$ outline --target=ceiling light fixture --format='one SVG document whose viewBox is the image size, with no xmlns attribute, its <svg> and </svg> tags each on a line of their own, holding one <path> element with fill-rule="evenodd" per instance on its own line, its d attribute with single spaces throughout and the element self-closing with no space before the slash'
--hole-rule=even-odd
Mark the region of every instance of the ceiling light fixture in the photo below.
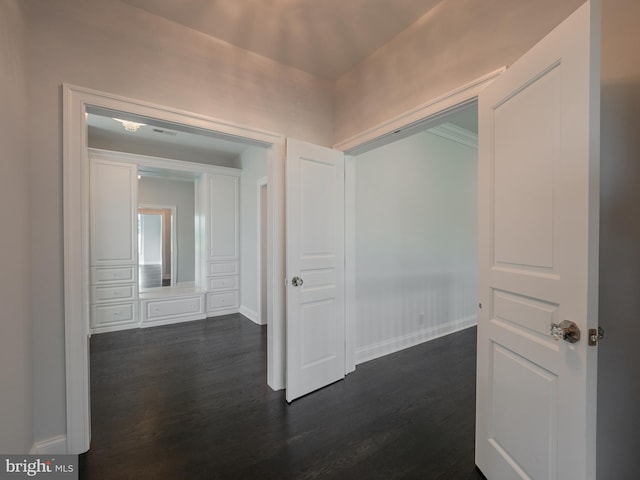
<svg viewBox="0 0 640 480">
<path fill-rule="evenodd" d="M 141 126 L 145 126 L 146 124 L 115 118 L 112 119 L 114 120 L 121 123 L 127 132 L 136 132 Z"/>
</svg>

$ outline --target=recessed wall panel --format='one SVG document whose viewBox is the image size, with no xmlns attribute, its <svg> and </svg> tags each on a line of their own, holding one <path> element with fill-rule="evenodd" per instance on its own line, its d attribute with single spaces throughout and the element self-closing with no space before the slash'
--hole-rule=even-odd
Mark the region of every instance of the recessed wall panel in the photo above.
<svg viewBox="0 0 640 480">
<path fill-rule="evenodd" d="M 209 257 L 217 259 L 238 257 L 238 178 L 233 176 L 216 175 L 212 175 L 210 182 L 211 191 L 210 196 L 209 214 L 211 223 L 210 228 L 210 243 Z"/>
<path fill-rule="evenodd" d="M 301 252 L 303 257 L 334 255 L 336 246 L 335 229 L 336 222 L 335 215 L 336 210 L 335 206 L 336 196 L 335 165 L 310 160 L 302 159 L 300 167 L 301 181 L 301 189 L 304 193 L 301 197 L 301 210 L 303 214 L 301 218 Z"/>
<path fill-rule="evenodd" d="M 553 268 L 553 237 L 554 167 L 558 160 L 560 148 L 559 141 L 559 123 L 561 111 L 560 96 L 560 68 L 556 67 L 510 97 L 494 109 L 494 226 L 494 259 L 496 263 L 535 267 L 547 269 Z M 529 114 L 522 115 L 523 110 Z"/>
<path fill-rule="evenodd" d="M 330 300 L 307 303 L 302 305 L 300 318 L 301 326 L 302 367 L 312 366 L 316 364 L 327 360 L 336 356 L 336 348 L 339 348 L 336 335 L 336 327 L 335 300 Z"/>
<path fill-rule="evenodd" d="M 508 349 L 493 342 L 491 356 L 491 385 L 492 407 L 490 431 L 491 441 L 498 445 L 500 454 L 518 471 L 524 472 L 523 478 L 542 479 L 555 478 L 556 464 L 555 449 L 557 405 L 557 376 Z"/>
<path fill-rule="evenodd" d="M 133 189 L 132 179 L 135 172 L 135 167 L 109 162 L 102 163 L 94 161 L 91 168 L 91 259 L 93 265 L 136 263 L 134 239 L 138 233 L 133 231 L 134 225 L 132 217 L 135 207 L 135 197 Z"/>
<path fill-rule="evenodd" d="M 548 338 L 551 324 L 558 322 L 558 305 L 503 291 L 495 290 L 493 294 L 493 301 L 494 317 L 523 327 L 536 332 Z"/>
</svg>

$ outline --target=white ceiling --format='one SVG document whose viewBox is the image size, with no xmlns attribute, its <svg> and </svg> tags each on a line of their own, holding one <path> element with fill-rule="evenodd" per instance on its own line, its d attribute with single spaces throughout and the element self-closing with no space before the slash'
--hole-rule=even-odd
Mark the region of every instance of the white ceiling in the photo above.
<svg viewBox="0 0 640 480">
<path fill-rule="evenodd" d="M 286 65 L 292 66 L 324 79 L 335 80 L 366 58 L 437 5 L 442 0 L 180 0 L 122 0 L 126 3 L 244 49 L 252 51 Z"/>
<path fill-rule="evenodd" d="M 180 148 L 210 153 L 213 156 L 226 161 L 237 159 L 243 151 L 247 149 L 249 144 L 224 138 L 211 132 L 200 131 L 179 125 L 169 125 L 150 119 L 114 112 L 95 112 L 87 114 L 87 120 L 90 136 L 99 136 L 117 142 L 120 138 L 124 141 L 135 138 L 137 144 L 171 145 L 174 150 Z M 121 123 L 115 121 L 112 117 L 146 123 L 135 132 L 127 132 Z"/>
</svg>

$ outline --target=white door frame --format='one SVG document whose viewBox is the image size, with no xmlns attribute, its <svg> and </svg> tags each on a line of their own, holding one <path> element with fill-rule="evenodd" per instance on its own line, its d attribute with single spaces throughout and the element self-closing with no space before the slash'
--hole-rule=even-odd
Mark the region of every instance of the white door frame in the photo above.
<svg viewBox="0 0 640 480">
<path fill-rule="evenodd" d="M 89 316 L 89 233 L 87 108 L 96 107 L 145 116 L 221 134 L 241 142 L 266 148 L 269 185 L 267 202 L 271 221 L 268 226 L 268 347 L 268 385 L 275 390 L 284 388 L 285 377 L 284 372 L 285 292 L 282 280 L 285 276 L 284 233 L 284 175 L 285 137 L 282 135 L 168 107 L 63 83 L 63 210 L 65 333 L 67 452 L 75 455 L 87 451 L 90 444 L 89 363 L 88 326 L 86 320 Z"/>
<path fill-rule="evenodd" d="M 257 200 L 257 208 L 256 212 L 257 224 L 257 235 L 256 239 L 257 251 L 257 264 L 256 262 L 257 274 L 256 276 L 257 280 L 257 322 L 263 325 L 262 292 L 263 284 L 262 283 L 262 253 L 263 247 L 262 226 L 262 212 L 263 208 L 268 207 L 263 205 L 261 193 L 263 187 L 267 188 L 267 197 L 269 194 L 268 177 L 263 177 L 258 179 L 256 184 Z"/>
<path fill-rule="evenodd" d="M 465 107 L 476 102 L 479 94 L 485 87 L 506 70 L 505 66 L 473 81 L 397 116 L 377 126 L 349 138 L 337 144 L 333 148 L 342 151 L 347 155 L 345 163 L 345 296 L 345 313 L 346 331 L 345 342 L 346 358 L 345 373 L 353 372 L 356 367 L 355 327 L 357 308 L 355 289 L 355 256 L 356 252 L 355 237 L 355 162 L 352 156 L 369 151 L 426 129 L 437 124 L 442 116 Z"/>
</svg>

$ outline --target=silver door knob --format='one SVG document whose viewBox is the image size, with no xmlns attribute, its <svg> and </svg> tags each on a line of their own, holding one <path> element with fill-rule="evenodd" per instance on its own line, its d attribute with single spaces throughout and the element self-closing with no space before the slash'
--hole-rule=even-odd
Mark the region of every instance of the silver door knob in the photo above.
<svg viewBox="0 0 640 480">
<path fill-rule="evenodd" d="M 580 331 L 577 325 L 573 322 L 568 320 L 564 320 L 558 324 L 552 323 L 550 330 L 551 336 L 557 341 L 562 340 L 566 341 L 570 343 L 577 343 L 580 339 Z"/>
<path fill-rule="evenodd" d="M 303 279 L 297 276 L 292 278 L 292 285 L 295 287 L 302 286 L 303 284 Z"/>
</svg>

